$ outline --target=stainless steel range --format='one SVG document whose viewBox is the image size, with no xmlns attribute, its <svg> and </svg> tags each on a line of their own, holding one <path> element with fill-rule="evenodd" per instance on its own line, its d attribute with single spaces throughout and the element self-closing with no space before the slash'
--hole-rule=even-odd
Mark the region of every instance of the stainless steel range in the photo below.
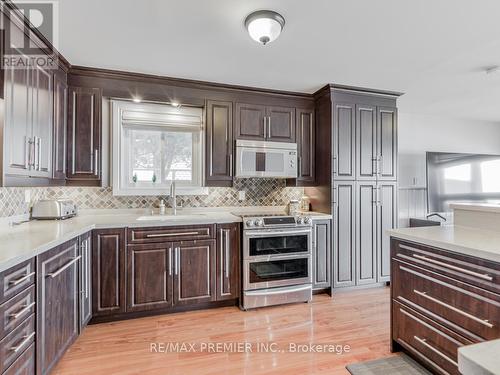
<svg viewBox="0 0 500 375">
<path fill-rule="evenodd" d="M 309 302 L 312 297 L 312 269 L 311 265 L 312 253 L 312 221 L 310 217 L 304 216 L 243 216 L 243 290 L 240 306 L 243 310 L 254 308 L 296 302 Z"/>
</svg>

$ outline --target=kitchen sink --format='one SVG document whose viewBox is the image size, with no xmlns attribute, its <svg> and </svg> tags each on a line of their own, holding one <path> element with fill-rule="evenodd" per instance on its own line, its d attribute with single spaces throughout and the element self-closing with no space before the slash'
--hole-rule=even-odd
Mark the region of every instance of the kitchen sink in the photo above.
<svg viewBox="0 0 500 375">
<path fill-rule="evenodd" d="M 167 221 L 184 220 L 200 218 L 203 218 L 207 216 L 206 214 L 184 214 L 182 215 L 155 215 L 141 216 L 136 220 L 139 221 Z"/>
</svg>

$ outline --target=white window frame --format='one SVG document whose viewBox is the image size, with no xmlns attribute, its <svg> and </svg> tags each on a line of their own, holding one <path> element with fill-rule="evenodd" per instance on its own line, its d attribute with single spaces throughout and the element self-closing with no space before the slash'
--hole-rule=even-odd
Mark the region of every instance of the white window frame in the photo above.
<svg viewBox="0 0 500 375">
<path fill-rule="evenodd" d="M 124 126 L 135 126 L 150 129 L 167 124 L 172 125 L 172 121 L 180 121 L 184 124 L 178 127 L 184 126 L 191 128 L 199 127 L 199 147 L 193 147 L 193 176 L 195 186 L 183 186 L 181 182 L 176 182 L 176 193 L 184 195 L 208 195 L 208 187 L 203 187 L 204 175 L 204 154 L 205 156 L 203 109 L 198 107 L 175 107 L 165 104 L 139 103 L 120 100 L 111 100 L 112 132 L 111 136 L 112 142 L 112 187 L 114 196 L 154 196 L 159 195 L 168 196 L 170 192 L 170 185 L 152 186 L 142 183 L 138 183 L 134 186 L 124 185 L 122 176 L 123 168 L 128 167 L 128 160 L 124 152 Z"/>
</svg>

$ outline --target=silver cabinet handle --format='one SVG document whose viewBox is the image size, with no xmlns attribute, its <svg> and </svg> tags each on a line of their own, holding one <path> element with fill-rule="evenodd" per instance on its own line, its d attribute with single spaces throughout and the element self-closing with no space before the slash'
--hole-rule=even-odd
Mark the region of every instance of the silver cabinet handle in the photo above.
<svg viewBox="0 0 500 375">
<path fill-rule="evenodd" d="M 229 156 L 229 176 L 232 177 L 233 175 L 233 158 L 232 151 L 231 149 L 231 154 Z"/>
<path fill-rule="evenodd" d="M 86 283 L 85 292 L 85 298 L 88 298 L 90 290 L 90 268 L 89 266 L 91 261 L 90 258 L 90 245 L 89 247 L 90 238 L 87 238 L 84 243 L 85 245 L 85 251 L 86 257 L 85 266 L 86 276 L 85 285 Z"/>
<path fill-rule="evenodd" d="M 166 237 L 179 236 L 194 235 L 198 235 L 201 233 L 197 232 L 184 232 L 182 233 L 170 233 L 152 234 L 148 234 L 147 233 L 146 238 L 153 238 Z"/>
<path fill-rule="evenodd" d="M 336 156 L 335 155 L 332 159 L 332 172 L 334 175 L 338 173 L 338 157 Z"/>
<path fill-rule="evenodd" d="M 266 126 L 267 118 L 265 115 L 263 118 L 263 132 L 264 138 L 268 138 L 266 136 L 266 128 L 267 130 Z"/>
<path fill-rule="evenodd" d="M 78 256 L 74 258 L 70 261 L 57 270 L 57 271 L 50 273 L 47 274 L 46 277 L 55 278 L 65 270 L 74 264 L 80 259 L 81 259 L 81 255 Z"/>
<path fill-rule="evenodd" d="M 11 347 L 10 350 L 16 353 L 20 351 L 35 335 L 35 332 L 34 332 L 29 335 L 25 336 L 23 336 L 23 341 L 18 345 L 14 347 Z"/>
<path fill-rule="evenodd" d="M 31 165 L 31 138 L 26 136 L 25 139 L 25 169 L 29 169 Z"/>
<path fill-rule="evenodd" d="M 446 303 L 438 299 L 428 295 L 427 292 L 417 291 L 419 290 L 413 290 L 414 293 L 429 300 L 449 309 L 462 315 L 481 324 L 486 326 L 489 328 L 493 328 L 493 324 L 489 323 L 489 322 L 490 321 L 481 319 L 466 312 Z"/>
<path fill-rule="evenodd" d="M 382 176 L 383 164 L 383 157 L 381 154 L 379 157 L 379 174 L 380 178 Z"/>
<path fill-rule="evenodd" d="M 268 116 L 268 137 L 270 140 L 271 136 L 271 116 Z"/>
<path fill-rule="evenodd" d="M 95 149 L 94 154 L 94 173 L 97 177 L 99 174 L 99 150 L 97 149 Z"/>
<path fill-rule="evenodd" d="M 302 175 L 302 157 L 298 157 L 298 177 L 301 177 Z"/>
<path fill-rule="evenodd" d="M 447 268 L 453 270 L 457 271 L 473 276 L 489 281 L 493 281 L 493 277 L 487 274 L 482 274 L 449 264 L 421 255 L 417 254 L 412 254 L 413 257 L 427 262 Z M 410 251 L 418 251 L 418 249 L 408 246 L 401 244 L 400 243 L 399 247 Z"/>
<path fill-rule="evenodd" d="M 429 344 L 426 339 L 423 339 L 417 336 L 414 336 L 414 339 L 441 357 L 454 365 L 458 367 L 458 363 L 440 351 Z"/>
<path fill-rule="evenodd" d="M 34 306 L 35 306 L 36 302 L 33 302 L 23 307 L 22 309 L 15 313 L 11 314 L 10 313 L 10 317 L 14 320 L 17 319 L 21 316 L 25 314 L 27 312 Z"/>
<path fill-rule="evenodd" d="M 169 271 L 167 272 L 169 272 L 169 276 L 173 275 L 172 274 L 172 249 L 173 248 L 169 247 L 168 252 Z"/>
<path fill-rule="evenodd" d="M 13 286 L 14 286 L 18 285 L 36 274 L 35 273 L 34 271 L 21 277 L 15 280 L 13 280 L 9 281 L 9 284 Z"/>
<path fill-rule="evenodd" d="M 42 149 L 42 140 L 39 136 L 37 139 L 38 149 L 38 171 L 42 170 L 41 169 Z"/>
<path fill-rule="evenodd" d="M 336 196 L 337 190 L 338 189 L 334 187 L 332 190 L 333 190 L 332 199 L 332 204 L 335 204 L 333 205 L 337 204 L 338 200 Z"/>
<path fill-rule="evenodd" d="M 177 246 L 175 249 L 175 275 L 178 275 L 179 263 L 179 249 Z"/>
<path fill-rule="evenodd" d="M 225 277 L 228 278 L 229 278 L 229 266 L 230 262 L 229 261 L 230 253 L 229 248 L 230 250 L 230 243 L 229 238 L 230 230 L 228 229 L 224 231 L 225 239 L 225 249 L 224 247 L 225 253 Z"/>
</svg>

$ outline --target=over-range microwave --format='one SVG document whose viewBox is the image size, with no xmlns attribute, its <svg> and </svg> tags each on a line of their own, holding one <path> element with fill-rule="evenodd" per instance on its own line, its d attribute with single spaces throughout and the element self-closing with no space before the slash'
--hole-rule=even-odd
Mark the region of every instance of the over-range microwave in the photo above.
<svg viewBox="0 0 500 375">
<path fill-rule="evenodd" d="M 280 178 L 297 178 L 297 143 L 291 143 L 258 141 L 236 140 L 236 177 L 243 178 L 259 177 Z"/>
</svg>

